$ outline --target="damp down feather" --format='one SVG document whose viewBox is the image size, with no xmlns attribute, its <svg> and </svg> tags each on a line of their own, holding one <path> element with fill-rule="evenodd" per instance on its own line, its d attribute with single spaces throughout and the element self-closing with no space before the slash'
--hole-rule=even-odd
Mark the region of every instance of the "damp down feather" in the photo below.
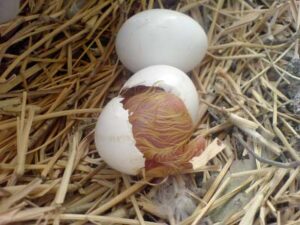
<svg viewBox="0 0 300 225">
<path fill-rule="evenodd" d="M 177 224 L 191 215 L 194 211 L 199 203 L 195 196 L 199 196 L 201 193 L 201 189 L 197 187 L 190 175 L 179 175 L 175 176 L 169 176 L 165 182 L 160 185 L 156 187 L 156 191 L 154 197 L 153 195 L 153 200 L 156 204 L 159 210 L 165 213 L 169 220 L 171 224 Z"/>
</svg>

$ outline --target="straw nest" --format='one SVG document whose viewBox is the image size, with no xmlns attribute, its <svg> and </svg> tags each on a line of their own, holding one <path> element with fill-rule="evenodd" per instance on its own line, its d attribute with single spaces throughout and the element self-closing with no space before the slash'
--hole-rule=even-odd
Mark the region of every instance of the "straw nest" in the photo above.
<svg viewBox="0 0 300 225">
<path fill-rule="evenodd" d="M 25 0 L 22 4 L 22 10 L 18 18 L 0 26 L 0 72 L 0 224 L 16 223 L 27 224 L 70 224 L 164 224 L 168 223 L 185 225 L 208 224 L 281 224 L 290 225 L 300 224 L 300 181 L 299 172 L 300 88 L 299 31 L 300 17 L 299 4 L 296 0 L 284 1 L 221 0 L 145 1 L 102 1 L 90 0 L 80 7 L 77 13 L 72 0 L 67 1 Z M 93 133 L 96 120 L 106 102 L 117 94 L 124 82 L 131 74 L 118 62 L 114 48 L 115 36 L 120 26 L 129 16 L 150 8 L 169 8 L 186 13 L 202 24 L 207 32 L 210 43 L 208 53 L 200 66 L 189 74 L 197 86 L 201 100 L 201 117 L 195 135 L 204 135 L 208 146 L 197 170 L 187 171 L 185 176 L 200 192 L 194 192 L 187 188 L 195 206 L 187 216 L 178 222 L 162 209 L 162 202 L 157 197 L 161 186 L 167 181 L 149 181 L 139 177 L 130 177 L 112 170 L 99 157 L 94 146 Z"/>
</svg>

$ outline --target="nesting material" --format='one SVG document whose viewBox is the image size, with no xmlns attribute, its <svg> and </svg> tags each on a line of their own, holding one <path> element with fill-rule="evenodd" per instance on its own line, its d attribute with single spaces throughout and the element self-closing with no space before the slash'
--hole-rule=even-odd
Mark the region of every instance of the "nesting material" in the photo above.
<svg viewBox="0 0 300 225">
<path fill-rule="evenodd" d="M 191 225 L 219 222 L 226 225 L 243 224 L 280 224 L 291 225 L 300 223 L 299 195 L 300 191 L 299 163 L 300 159 L 300 138 L 299 93 L 300 85 L 299 46 L 300 6 L 297 0 L 283 1 L 218 0 L 204 1 L 169 1 L 165 0 L 133 1 L 107 0 L 103 1 L 59 0 L 55 1 L 37 0 L 22 0 L 19 17 L 0 25 L 0 224 L 20 223 L 25 224 L 53 223 L 84 224 L 88 223 L 115 224 L 150 224 L 154 225 L 169 224 Z M 127 18 L 141 11 L 152 8 L 167 8 L 186 13 L 199 22 L 208 34 L 208 51 L 201 64 L 189 74 L 197 88 L 201 105 L 193 136 L 204 135 L 207 147 L 195 168 L 181 170 L 182 174 L 174 177 L 151 179 L 135 176 L 126 176 L 114 170 L 104 163 L 96 151 L 93 138 L 96 121 L 104 105 L 120 93 L 122 87 L 131 74 L 117 59 L 114 46 L 117 32 Z M 249 199 L 249 203 L 244 202 L 235 212 L 231 212 L 217 222 L 213 212 L 225 210 L 237 198 L 244 195 Z M 232 171 L 237 161 L 245 163 L 251 162 L 250 170 Z M 212 148 L 217 140 L 221 143 Z"/>
</svg>

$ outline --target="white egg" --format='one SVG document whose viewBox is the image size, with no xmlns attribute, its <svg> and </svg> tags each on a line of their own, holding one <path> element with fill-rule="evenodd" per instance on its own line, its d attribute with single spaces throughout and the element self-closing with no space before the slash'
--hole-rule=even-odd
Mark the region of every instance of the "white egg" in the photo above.
<svg viewBox="0 0 300 225">
<path fill-rule="evenodd" d="M 197 91 L 195 86 L 189 77 L 185 73 L 178 69 L 174 67 L 166 65 L 156 65 L 154 66 L 150 66 L 139 71 L 129 78 L 122 88 L 123 90 L 126 89 L 141 85 L 142 86 L 149 86 L 159 87 L 163 89 L 167 92 L 169 92 L 179 97 L 183 101 L 189 112 L 194 124 L 195 124 L 198 118 L 199 108 L 199 99 Z"/>
<path fill-rule="evenodd" d="M 153 87 L 158 87 L 179 97 L 185 105 L 194 123 L 196 122 L 199 109 L 198 95 L 194 84 L 186 74 L 177 68 L 165 65 L 156 65 L 145 68 L 139 71 L 131 77 L 124 85 L 121 91 L 121 95 L 114 98 L 104 107 L 97 121 L 95 132 L 95 141 L 96 147 L 102 159 L 111 167 L 126 174 L 133 175 L 140 174 L 141 170 L 145 167 L 146 160 L 143 154 L 136 146 L 136 142 L 133 133 L 132 125 L 129 120 L 129 111 L 125 109 L 123 103 L 124 97 L 120 96 L 128 89 L 140 86 Z"/>
<path fill-rule="evenodd" d="M 131 175 L 137 175 L 140 171 L 145 165 L 145 160 L 142 153 L 136 148 L 132 130 L 132 126 L 129 121 L 129 117 L 128 110 L 123 109 L 123 104 L 120 102 L 124 99 L 120 97 L 115 97 L 105 106 L 99 117 L 96 125 L 95 134 L 95 141 L 96 147 L 102 159 L 111 167 L 121 172 Z"/>
<path fill-rule="evenodd" d="M 207 37 L 205 32 L 201 26 L 192 18 L 182 13 L 176 11 L 163 9 L 153 9 L 138 13 L 127 20 L 118 32 L 116 40 L 116 50 L 119 57 L 124 66 L 133 72 L 135 72 L 143 68 L 153 65 L 161 64 L 170 65 L 178 68 L 185 72 L 188 72 L 198 65 L 205 55 L 208 45 Z"/>
</svg>

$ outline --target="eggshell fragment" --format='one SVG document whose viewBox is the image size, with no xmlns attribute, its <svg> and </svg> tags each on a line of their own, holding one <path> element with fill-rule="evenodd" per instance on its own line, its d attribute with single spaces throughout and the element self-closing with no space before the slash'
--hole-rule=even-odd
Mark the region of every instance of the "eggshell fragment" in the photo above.
<svg viewBox="0 0 300 225">
<path fill-rule="evenodd" d="M 197 122 L 199 110 L 199 99 L 197 91 L 193 83 L 189 77 L 185 73 L 178 69 L 174 67 L 166 65 L 154 65 L 141 70 L 136 73 L 131 77 L 127 81 L 123 86 L 122 90 L 128 89 L 139 85 L 144 86 L 150 86 L 159 87 L 163 89 L 167 92 L 169 92 L 179 97 L 184 103 L 186 107 L 189 112 L 194 124 Z"/>
<path fill-rule="evenodd" d="M 205 55 L 208 47 L 208 43 L 206 34 L 202 27 L 193 19 L 185 14 L 176 11 L 163 9 L 154 9 L 150 10 L 144 11 L 133 16 L 126 21 L 118 32 L 116 40 L 116 51 L 121 61 L 125 67 L 133 72 L 152 65 L 164 64 L 173 66 L 180 69 L 185 72 L 189 71 L 199 64 Z"/>
<path fill-rule="evenodd" d="M 96 125 L 95 134 L 95 143 L 98 151 L 103 160 L 111 167 L 117 170 L 126 174 L 133 175 L 137 175 L 140 171 L 145 165 L 145 160 L 142 153 L 136 148 L 132 130 L 132 126 L 129 121 L 129 117 L 128 110 L 124 110 L 122 102 L 123 98 L 119 97 L 115 97 L 105 106 L 99 117 Z"/>
</svg>

